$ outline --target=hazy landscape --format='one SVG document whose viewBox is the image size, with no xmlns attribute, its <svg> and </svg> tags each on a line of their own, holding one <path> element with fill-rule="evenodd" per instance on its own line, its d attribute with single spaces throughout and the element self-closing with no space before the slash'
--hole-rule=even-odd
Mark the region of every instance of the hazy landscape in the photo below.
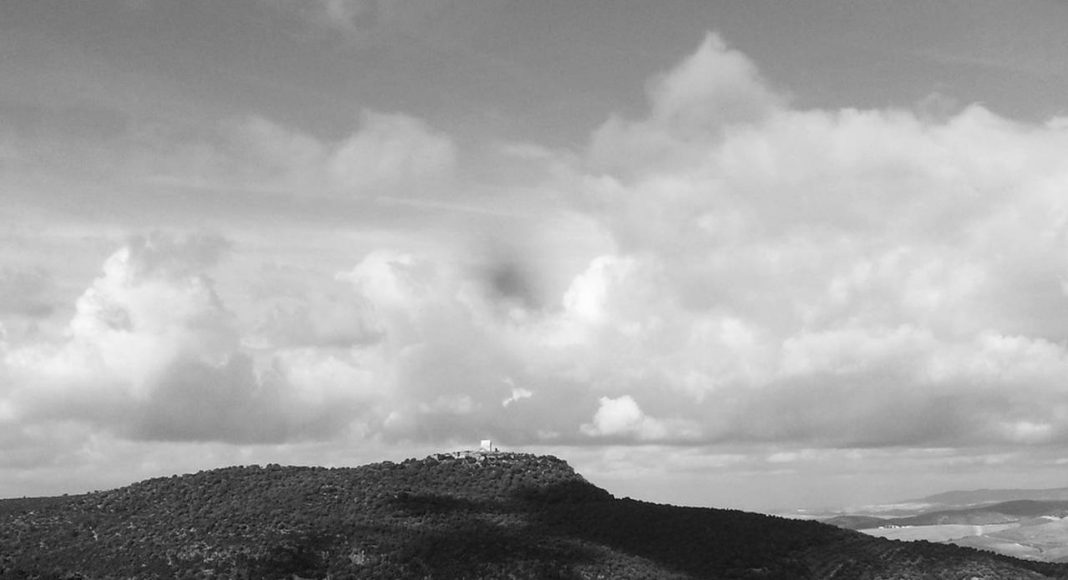
<svg viewBox="0 0 1068 580">
<path fill-rule="evenodd" d="M 1068 562 L 1068 488 L 1026 490 L 1022 489 L 984 490 L 946 492 L 923 498 L 882 506 L 870 506 L 845 513 L 816 518 L 826 523 L 888 539 L 911 541 L 923 540 L 965 546 L 1030 560 L 1056 562 Z"/>
</svg>

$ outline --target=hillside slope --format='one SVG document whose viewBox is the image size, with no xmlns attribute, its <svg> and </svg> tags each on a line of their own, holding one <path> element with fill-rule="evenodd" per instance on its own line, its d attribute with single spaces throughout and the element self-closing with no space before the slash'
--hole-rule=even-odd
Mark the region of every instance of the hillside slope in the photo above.
<svg viewBox="0 0 1068 580">
<path fill-rule="evenodd" d="M 304 467 L 236 467 L 146 481 L 116 490 L 42 501 L 8 500 L 0 503 L 0 578 L 293 578 L 635 578 L 988 578 L 1009 579 L 1068 578 L 1068 567 L 1024 562 L 948 545 L 892 542 L 810 521 L 789 520 L 739 511 L 676 507 L 616 498 L 589 483 L 558 458 L 510 453 L 438 454 L 424 459 L 340 469 Z"/>
</svg>

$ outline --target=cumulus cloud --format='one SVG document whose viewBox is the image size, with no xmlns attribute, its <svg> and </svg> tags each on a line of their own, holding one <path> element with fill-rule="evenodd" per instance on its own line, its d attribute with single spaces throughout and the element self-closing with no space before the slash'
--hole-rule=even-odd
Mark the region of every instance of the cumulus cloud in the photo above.
<svg viewBox="0 0 1068 580">
<path fill-rule="evenodd" d="M 1068 208 L 1059 193 L 1068 183 L 1068 171 L 1055 159 L 1068 140 L 1062 124 L 1029 125 L 1008 120 L 976 104 L 940 120 L 904 110 L 795 110 L 762 79 L 752 63 L 712 35 L 689 58 L 651 84 L 648 116 L 632 121 L 613 117 L 593 135 L 589 174 L 579 178 L 595 213 L 601 216 L 618 242 L 618 253 L 598 258 L 574 283 L 564 304 L 575 315 L 619 330 L 596 338 L 613 352 L 596 375 L 632 388 L 674 392 L 672 404 L 700 422 L 708 441 L 813 442 L 829 446 L 1039 444 L 1066 440 L 1061 376 L 1068 305 L 1061 283 L 1068 265 L 1063 251 Z M 612 398 L 603 427 L 640 424 L 636 406 Z M 588 434 L 603 431 L 596 420 L 583 428 Z"/>
<path fill-rule="evenodd" d="M 538 149 L 527 161 L 550 166 L 527 191 L 551 213 L 581 213 L 582 228 L 558 219 L 528 240 L 503 225 L 492 236 L 470 231 L 470 244 L 400 230 L 358 249 L 338 272 L 306 279 L 284 296 L 257 297 L 258 321 L 241 320 L 214 285 L 229 244 L 214 237 L 150 237 L 134 239 L 105 262 L 103 272 L 80 296 L 64 342 L 5 346 L 0 416 L 79 421 L 133 439 L 263 442 L 350 436 L 384 442 L 476 441 L 489 436 L 510 444 L 597 445 L 762 445 L 812 449 L 831 448 L 1050 446 L 1068 441 L 1068 405 L 1062 395 L 1068 363 L 1068 206 L 1062 193 L 1068 184 L 1066 123 L 1020 124 L 975 104 L 936 118 L 907 110 L 799 109 L 764 79 L 753 62 L 711 34 L 679 65 L 650 81 L 648 111 L 634 120 L 611 116 L 581 154 Z M 367 196 L 456 191 L 457 148 L 451 139 L 412 117 L 367 112 L 352 135 L 330 144 L 258 118 L 234 130 L 253 171 L 272 166 L 276 181 L 295 191 Z"/>
<path fill-rule="evenodd" d="M 599 398 L 599 406 L 593 416 L 592 422 L 581 425 L 582 433 L 594 437 L 619 437 L 632 438 L 638 441 L 655 441 L 690 436 L 696 432 L 696 426 L 677 421 L 669 422 L 647 416 L 630 395 L 624 395 L 617 398 L 603 397 Z"/>
<path fill-rule="evenodd" d="M 343 389 L 338 383 L 354 377 L 329 368 L 328 356 L 299 357 L 289 352 L 269 360 L 261 369 L 241 345 L 241 330 L 217 293 L 207 271 L 214 267 L 229 243 L 218 237 L 153 235 L 134 238 L 105 261 L 101 275 L 80 295 L 64 339 L 60 343 L 37 342 L 8 347 L 3 353 L 5 407 L 30 421 L 72 420 L 87 423 L 133 439 L 182 440 L 211 440 L 257 442 L 315 438 L 338 432 L 358 414 L 357 401 L 365 392 L 357 381 Z M 311 375 L 325 379 L 309 385 Z"/>
<path fill-rule="evenodd" d="M 619 170 L 593 147 L 590 165 L 555 173 L 561 185 L 582 192 L 587 213 L 611 235 L 614 246 L 568 274 L 570 282 L 530 297 L 540 281 L 510 260 L 492 260 L 489 268 L 464 268 L 461 256 L 380 249 L 337 277 L 352 286 L 339 319 L 351 334 L 342 343 L 361 352 L 361 362 L 337 362 L 378 386 L 369 431 L 403 440 L 472 439 L 491 431 L 524 443 L 662 442 L 755 443 L 840 447 L 1002 445 L 1044 445 L 1068 438 L 1058 395 L 1063 362 L 1064 260 L 1059 251 L 1065 210 L 1054 191 L 1066 178 L 1055 157 L 1065 138 L 1061 127 L 1021 125 L 974 105 L 939 121 L 904 111 L 794 110 L 768 87 L 748 60 L 712 37 L 677 69 L 654 82 L 648 118 L 623 122 L 637 149 L 612 149 Z M 729 86 L 688 80 L 720 67 L 760 106 L 735 109 L 715 103 L 734 98 Z M 300 310 L 279 326 L 295 329 L 312 311 Z M 666 143 L 674 153 L 660 162 L 647 152 Z M 304 330 L 304 345 L 322 341 L 329 332 Z"/>
<path fill-rule="evenodd" d="M 741 123 L 758 121 L 773 112 L 783 99 L 769 88 L 752 61 L 742 53 L 729 49 L 719 36 L 709 33 L 698 50 L 670 71 L 650 82 L 648 93 L 650 108 L 648 118 L 632 122 L 614 115 L 594 132 L 590 150 L 591 159 L 597 166 L 623 172 L 652 165 L 671 166 L 698 157 L 731 127 Z"/>
</svg>

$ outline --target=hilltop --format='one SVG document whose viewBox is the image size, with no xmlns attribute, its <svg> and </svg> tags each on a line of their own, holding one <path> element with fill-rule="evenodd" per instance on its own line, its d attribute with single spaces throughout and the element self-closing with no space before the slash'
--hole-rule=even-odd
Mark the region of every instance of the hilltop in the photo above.
<svg viewBox="0 0 1068 580">
<path fill-rule="evenodd" d="M 1068 568 L 1053 564 L 1026 562 L 948 545 L 894 542 L 811 521 L 792 520 L 732 510 L 678 507 L 617 498 L 588 482 L 560 458 L 517 453 L 465 452 L 348 468 L 257 466 L 224 468 L 187 475 L 152 479 L 114 490 L 69 497 L 0 501 L 0 578 L 459 578 L 783 578 L 987 578 L 1010 579 L 1068 578 Z"/>
</svg>

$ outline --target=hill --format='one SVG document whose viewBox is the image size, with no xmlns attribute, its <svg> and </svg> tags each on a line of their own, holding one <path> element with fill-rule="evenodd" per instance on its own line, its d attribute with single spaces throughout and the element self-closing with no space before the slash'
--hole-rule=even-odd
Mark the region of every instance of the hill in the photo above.
<svg viewBox="0 0 1068 580">
<path fill-rule="evenodd" d="M 951 525 L 985 525 L 1015 523 L 1030 519 L 1043 517 L 1060 518 L 1068 517 L 1068 501 L 1015 500 L 1000 503 L 988 504 L 972 507 L 926 512 L 911 516 L 890 518 L 861 515 L 842 515 L 823 520 L 825 523 L 848 529 L 861 530 L 884 527 Z"/>
<path fill-rule="evenodd" d="M 235 467 L 143 481 L 120 489 L 71 497 L 0 501 L 0 578 L 445 578 L 673 578 L 863 579 L 868 578 L 1068 578 L 1068 568 L 1061 565 L 1022 561 L 950 545 L 894 542 L 819 523 L 729 510 L 677 507 L 616 498 L 588 482 L 559 458 L 526 454 L 469 452 L 338 469 L 310 467 Z"/>
<path fill-rule="evenodd" d="M 1068 501 L 1068 488 L 1051 488 L 1049 489 L 996 489 L 958 490 L 945 492 L 918 499 L 908 501 L 908 503 L 927 504 L 943 509 L 954 507 L 969 507 L 981 504 L 998 503 L 1019 500 L 1052 501 Z"/>
<path fill-rule="evenodd" d="M 1068 501 L 1013 500 L 1005 502 L 985 505 L 978 507 L 930 512 L 910 517 L 896 518 L 885 521 L 884 525 L 888 524 L 916 526 L 954 524 L 980 525 L 1016 522 L 1029 518 L 1048 516 L 1062 518 L 1068 515 Z"/>
<path fill-rule="evenodd" d="M 949 543 L 1031 560 L 1058 562 L 1068 561 L 1068 501 L 1054 499 L 1046 500 L 1019 499 L 995 503 L 979 503 L 970 507 L 924 511 L 908 516 L 890 518 L 856 514 L 841 515 L 823 520 L 825 523 L 848 529 L 859 530 L 874 536 L 899 540 L 923 540 Z M 945 496 L 955 501 L 994 497 L 1002 494 L 983 491 L 979 495 L 950 493 Z M 1032 497 L 1057 497 L 1056 490 L 1034 490 Z"/>
</svg>

